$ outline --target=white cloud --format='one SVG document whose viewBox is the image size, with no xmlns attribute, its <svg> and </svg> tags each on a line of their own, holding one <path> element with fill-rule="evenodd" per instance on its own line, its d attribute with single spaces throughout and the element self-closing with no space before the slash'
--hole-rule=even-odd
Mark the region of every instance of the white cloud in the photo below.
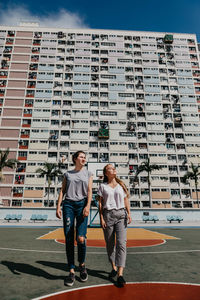
<svg viewBox="0 0 200 300">
<path fill-rule="evenodd" d="M 25 7 L 21 6 L 16 6 L 10 8 L 4 9 L 0 8 L 0 25 L 4 25 L 15 26 L 19 25 L 20 21 L 35 22 L 39 22 L 40 26 L 43 27 L 49 27 L 72 28 L 88 28 L 87 24 L 85 24 L 84 19 L 79 15 L 75 13 L 71 13 L 65 9 L 61 9 L 58 11 L 54 13 L 48 13 L 44 15 L 34 14 L 33 14 Z"/>
</svg>

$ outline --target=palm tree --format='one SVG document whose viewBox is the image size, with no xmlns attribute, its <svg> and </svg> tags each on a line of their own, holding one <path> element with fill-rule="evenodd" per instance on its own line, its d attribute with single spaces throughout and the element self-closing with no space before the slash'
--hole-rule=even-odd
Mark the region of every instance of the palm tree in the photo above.
<svg viewBox="0 0 200 300">
<path fill-rule="evenodd" d="M 191 169 L 192 169 L 191 171 L 187 171 L 186 173 L 183 177 L 183 183 L 188 184 L 188 180 L 191 179 L 189 180 L 194 180 L 195 184 L 195 188 L 197 200 L 198 209 L 199 207 L 198 190 L 198 181 L 200 176 L 200 172 L 199 170 L 200 166 L 199 165 L 195 166 L 192 162 L 191 164 Z"/>
<path fill-rule="evenodd" d="M 49 205 L 49 196 L 50 192 L 51 182 L 54 177 L 59 177 L 57 176 L 62 175 L 62 173 L 60 169 L 60 164 L 58 165 L 55 163 L 51 163 L 45 162 L 43 168 L 38 168 L 36 171 L 36 173 L 40 173 L 41 176 L 46 176 L 46 179 L 48 183 L 48 191 L 47 189 L 48 195 L 48 207 Z"/>
<path fill-rule="evenodd" d="M 3 176 L 2 172 L 3 168 L 7 167 L 12 169 L 15 168 L 16 164 L 17 162 L 18 164 L 18 160 L 14 159 L 8 159 L 9 152 L 10 152 L 8 147 L 5 151 L 1 150 L 0 151 L 0 181 L 3 181 Z"/>
<path fill-rule="evenodd" d="M 151 187 L 150 176 L 152 171 L 157 170 L 159 170 L 163 167 L 155 164 L 150 164 L 150 161 L 149 156 L 146 161 L 142 162 L 139 166 L 134 177 L 134 181 L 137 182 L 138 180 L 138 175 L 143 172 L 147 172 L 147 178 L 149 193 L 149 202 L 150 208 L 152 207 L 151 198 L 150 185 Z"/>
</svg>

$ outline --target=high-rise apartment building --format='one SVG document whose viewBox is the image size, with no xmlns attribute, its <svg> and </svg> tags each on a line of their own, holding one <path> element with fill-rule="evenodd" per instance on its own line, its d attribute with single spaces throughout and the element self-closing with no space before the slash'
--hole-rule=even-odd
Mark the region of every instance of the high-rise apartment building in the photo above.
<svg viewBox="0 0 200 300">
<path fill-rule="evenodd" d="M 116 165 L 120 178 L 125 181 L 130 191 L 131 207 L 149 207 L 147 176 L 145 172 L 140 174 L 138 183 L 133 182 L 135 171 L 142 162 L 149 158 L 151 163 L 159 164 L 163 168 L 151 174 L 151 194 L 153 207 L 197 207 L 197 200 L 194 183 L 184 184 L 182 179 L 191 163 L 198 164 L 200 160 L 200 76 L 198 49 L 196 35 L 190 34 L 106 30 L 41 28 L 36 24 L 23 24 L 18 27 L 0 26 L 0 149 L 10 148 L 10 158 L 16 158 L 20 161 L 16 170 L 4 169 L 4 180 L 1 184 L 1 202 L 3 206 L 41 207 L 47 205 L 47 186 L 46 179 L 35 173 L 36 169 L 42 166 L 45 161 L 52 162 L 64 161 L 63 171 L 72 167 L 71 154 L 80 149 L 86 152 L 89 163 L 112 162 Z M 51 205 L 55 206 L 62 180 L 61 176 L 52 182 L 50 190 Z M 93 188 L 97 188 L 96 180 Z"/>
</svg>

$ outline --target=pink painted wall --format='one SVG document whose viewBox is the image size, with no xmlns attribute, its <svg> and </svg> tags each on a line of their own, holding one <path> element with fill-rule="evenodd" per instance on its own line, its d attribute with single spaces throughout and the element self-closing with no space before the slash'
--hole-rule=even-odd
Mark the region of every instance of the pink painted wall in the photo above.
<svg viewBox="0 0 200 300">
<path fill-rule="evenodd" d="M 2 127 L 6 126 L 19 127 L 21 124 L 21 120 L 19 119 L 11 119 L 5 118 L 7 119 L 2 119 Z"/>
<path fill-rule="evenodd" d="M 11 80 L 8 80 L 8 85 L 6 86 L 10 87 L 25 88 L 26 86 L 26 81 Z"/>
<path fill-rule="evenodd" d="M 20 99 L 5 99 L 5 102 L 4 107 L 7 106 L 23 106 L 24 102 L 24 100 Z"/>
<path fill-rule="evenodd" d="M 17 39 L 16 37 L 15 41 L 15 45 L 31 45 L 32 44 L 32 40 L 30 39 Z"/>
<path fill-rule="evenodd" d="M 8 175 L 4 175 L 3 185 L 4 184 L 12 184 L 13 182 L 13 175 L 11 174 L 6 174 Z"/>
<path fill-rule="evenodd" d="M 19 137 L 19 130 L 11 129 L 0 129 L 0 136 L 3 137 L 10 138 L 8 137 L 17 138 Z"/>
<path fill-rule="evenodd" d="M 4 108 L 3 112 L 3 116 L 22 116 L 22 109 L 16 109 L 8 108 Z"/>
<path fill-rule="evenodd" d="M 21 63 L 11 63 L 11 70 L 28 70 L 29 64 L 27 63 L 23 63 L 25 64 Z"/>
<path fill-rule="evenodd" d="M 33 37 L 33 32 L 23 31 L 17 31 L 16 33 L 16 37 Z"/>
<path fill-rule="evenodd" d="M 22 79 L 26 79 L 27 77 L 27 73 L 25 72 L 16 72 L 18 71 L 14 72 L 11 71 L 9 77 L 10 78 L 14 78 L 18 79 L 18 78 Z"/>
<path fill-rule="evenodd" d="M 25 93 L 25 90 L 11 90 L 7 89 L 7 91 L 6 96 L 9 97 L 24 97 Z"/>
<path fill-rule="evenodd" d="M 0 140 L 0 148 L 6 149 L 9 148 L 17 148 L 18 146 L 18 141 L 16 140 L 9 140 L 11 141 L 7 140 Z"/>
<path fill-rule="evenodd" d="M 0 191 L 0 195 L 3 196 L 11 196 L 11 187 L 1 187 Z"/>
<path fill-rule="evenodd" d="M 31 48 L 29 47 L 23 47 L 15 46 L 13 52 L 14 53 L 31 53 Z"/>
<path fill-rule="evenodd" d="M 8 159 L 16 159 L 16 156 L 17 152 L 11 151 L 10 150 L 8 157 Z"/>
<path fill-rule="evenodd" d="M 28 61 L 29 61 L 30 56 L 28 55 L 22 55 L 14 54 L 12 58 L 12 61 L 25 61 L 23 62 Z"/>
</svg>

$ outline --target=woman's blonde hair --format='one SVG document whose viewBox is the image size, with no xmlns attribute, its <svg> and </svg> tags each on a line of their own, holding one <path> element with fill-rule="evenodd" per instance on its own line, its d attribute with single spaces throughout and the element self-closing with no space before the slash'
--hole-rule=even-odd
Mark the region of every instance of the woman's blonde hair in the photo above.
<svg viewBox="0 0 200 300">
<path fill-rule="evenodd" d="M 129 196 L 129 194 L 128 189 L 123 181 L 116 176 L 115 179 L 118 184 L 120 184 L 127 196 L 128 198 Z M 103 169 L 103 173 L 104 177 L 103 178 L 103 182 L 106 183 L 108 182 L 108 178 L 106 174 L 106 170 L 109 165 L 110 165 L 112 164 L 107 164 Z"/>
</svg>

